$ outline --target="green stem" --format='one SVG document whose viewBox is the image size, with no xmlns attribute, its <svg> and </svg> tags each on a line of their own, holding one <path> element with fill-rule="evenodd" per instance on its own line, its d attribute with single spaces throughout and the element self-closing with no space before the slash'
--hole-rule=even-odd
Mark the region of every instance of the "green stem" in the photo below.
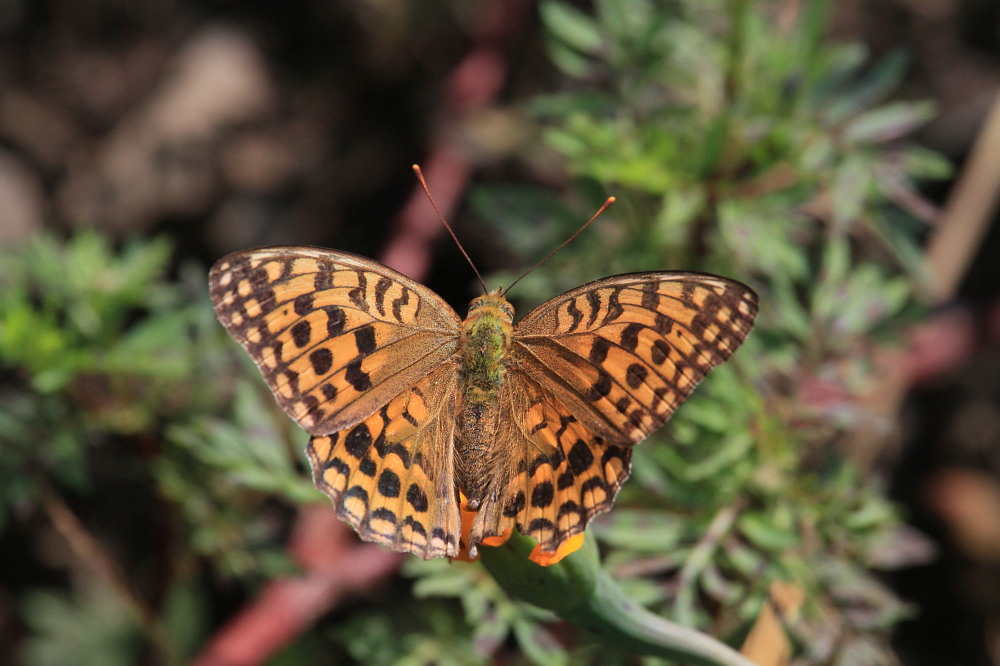
<svg viewBox="0 0 1000 666">
<path fill-rule="evenodd" d="M 554 612 L 601 642 L 638 654 L 657 656 L 702 666 L 753 666 L 751 662 L 724 643 L 692 629 L 668 621 L 650 612 L 627 597 L 616 581 L 601 568 L 596 543 L 593 539 L 587 539 L 581 549 L 552 566 L 542 567 L 530 561 L 527 556 L 535 545 L 530 538 L 515 533 L 505 546 L 481 548 L 481 560 L 486 568 L 509 594 Z"/>
</svg>

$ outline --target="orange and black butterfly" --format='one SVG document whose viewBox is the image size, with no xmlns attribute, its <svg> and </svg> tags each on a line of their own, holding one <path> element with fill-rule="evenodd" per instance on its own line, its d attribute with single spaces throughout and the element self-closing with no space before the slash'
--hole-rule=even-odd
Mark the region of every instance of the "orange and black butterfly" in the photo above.
<svg viewBox="0 0 1000 666">
<path fill-rule="evenodd" d="M 582 531 L 594 516 L 609 509 L 630 472 L 631 447 L 662 426 L 711 368 L 727 360 L 745 340 L 757 313 L 757 296 L 749 287 L 730 279 L 690 272 L 648 272 L 613 276 L 586 284 L 541 304 L 515 323 L 514 309 L 499 288 L 474 299 L 464 321 L 444 300 L 428 288 L 372 260 L 344 252 L 310 247 L 272 247 L 233 253 L 217 262 L 210 273 L 211 295 L 218 319 L 255 360 L 281 408 L 312 436 L 308 450 L 316 484 L 363 539 L 426 558 L 458 555 L 461 537 L 460 492 L 468 509 L 477 511 L 467 546 L 474 557 L 477 544 L 512 527 L 536 539 L 544 552 L 555 552 L 566 539 Z"/>
</svg>

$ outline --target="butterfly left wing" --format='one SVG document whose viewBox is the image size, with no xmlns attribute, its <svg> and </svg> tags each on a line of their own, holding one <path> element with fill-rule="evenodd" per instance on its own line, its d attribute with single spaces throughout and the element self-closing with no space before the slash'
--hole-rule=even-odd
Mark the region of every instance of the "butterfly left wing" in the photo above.
<svg viewBox="0 0 1000 666">
<path fill-rule="evenodd" d="M 582 531 L 593 516 L 608 509 L 629 473 L 630 448 L 663 424 L 711 368 L 728 359 L 748 335 L 757 312 L 757 296 L 749 287 L 728 279 L 699 273 L 659 272 L 615 276 L 592 282 L 550 300 L 528 313 L 516 326 L 506 397 L 501 394 L 501 409 L 512 409 L 515 424 L 499 431 L 515 460 L 505 469 L 497 471 L 489 503 L 484 503 L 471 540 L 497 533 L 512 525 L 537 539 L 545 552 L 554 552 L 566 538 Z"/>
<path fill-rule="evenodd" d="M 426 558 L 457 554 L 461 520 L 456 499 L 453 443 L 459 375 L 456 357 L 460 319 L 433 291 L 370 259 L 338 251 L 306 247 L 270 247 L 234 253 L 218 261 L 210 273 L 211 294 L 218 319 L 254 359 L 281 408 L 313 436 L 307 451 L 313 467 L 315 484 L 330 497 L 339 515 L 353 526 L 362 538 Z"/>
</svg>

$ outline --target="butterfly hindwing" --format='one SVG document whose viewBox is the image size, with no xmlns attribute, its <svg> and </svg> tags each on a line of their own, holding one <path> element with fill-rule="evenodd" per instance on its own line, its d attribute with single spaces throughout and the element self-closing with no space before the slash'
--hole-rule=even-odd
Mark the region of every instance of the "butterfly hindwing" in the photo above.
<svg viewBox="0 0 1000 666">
<path fill-rule="evenodd" d="M 412 387 L 402 392 L 365 420 L 348 429 L 326 436 L 313 436 L 307 449 L 316 486 L 330 497 L 340 517 L 349 523 L 363 539 L 384 545 L 396 551 L 412 553 L 424 558 L 457 555 L 461 526 L 454 481 L 454 435 L 458 372 L 452 364 L 445 364 Z"/>
<path fill-rule="evenodd" d="M 631 448 L 620 442 L 608 441 L 572 415 L 563 403 L 524 372 L 515 371 L 510 373 L 499 397 L 500 409 L 508 426 L 498 431 L 498 446 L 508 452 L 508 464 L 497 469 L 491 501 L 484 503 L 475 521 L 470 539 L 474 544 L 484 537 L 502 533 L 510 526 L 534 538 L 545 552 L 555 552 L 563 541 L 583 531 L 593 517 L 609 509 L 630 472 Z"/>
<path fill-rule="evenodd" d="M 460 319 L 448 305 L 431 290 L 374 261 L 343 252 L 305 247 L 274 247 L 234 253 L 218 261 L 210 273 L 211 294 L 219 320 L 257 363 L 282 409 L 312 435 L 327 435 L 360 422 L 455 354 Z"/>
</svg>

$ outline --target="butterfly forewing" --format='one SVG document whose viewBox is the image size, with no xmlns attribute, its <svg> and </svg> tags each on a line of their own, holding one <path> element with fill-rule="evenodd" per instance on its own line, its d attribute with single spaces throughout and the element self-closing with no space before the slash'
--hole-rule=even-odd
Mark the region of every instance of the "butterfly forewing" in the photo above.
<svg viewBox="0 0 1000 666">
<path fill-rule="evenodd" d="M 259 367 L 281 408 L 314 436 L 328 434 L 356 424 L 428 374 L 456 353 L 459 319 L 452 309 L 431 290 L 376 262 L 346 253 L 304 247 L 276 247 L 233 253 L 217 262 L 210 274 L 211 293 L 218 318 L 233 337 L 243 345 Z"/>
<path fill-rule="evenodd" d="M 514 357 L 553 395 L 566 397 L 563 404 L 578 419 L 594 426 L 597 434 L 608 439 L 606 428 L 609 423 L 618 441 L 636 443 L 663 424 L 711 368 L 727 360 L 748 335 L 757 312 L 757 296 L 751 289 L 735 281 L 699 273 L 663 272 L 621 275 L 599 280 L 561 295 L 532 310 L 516 325 Z"/>
</svg>

